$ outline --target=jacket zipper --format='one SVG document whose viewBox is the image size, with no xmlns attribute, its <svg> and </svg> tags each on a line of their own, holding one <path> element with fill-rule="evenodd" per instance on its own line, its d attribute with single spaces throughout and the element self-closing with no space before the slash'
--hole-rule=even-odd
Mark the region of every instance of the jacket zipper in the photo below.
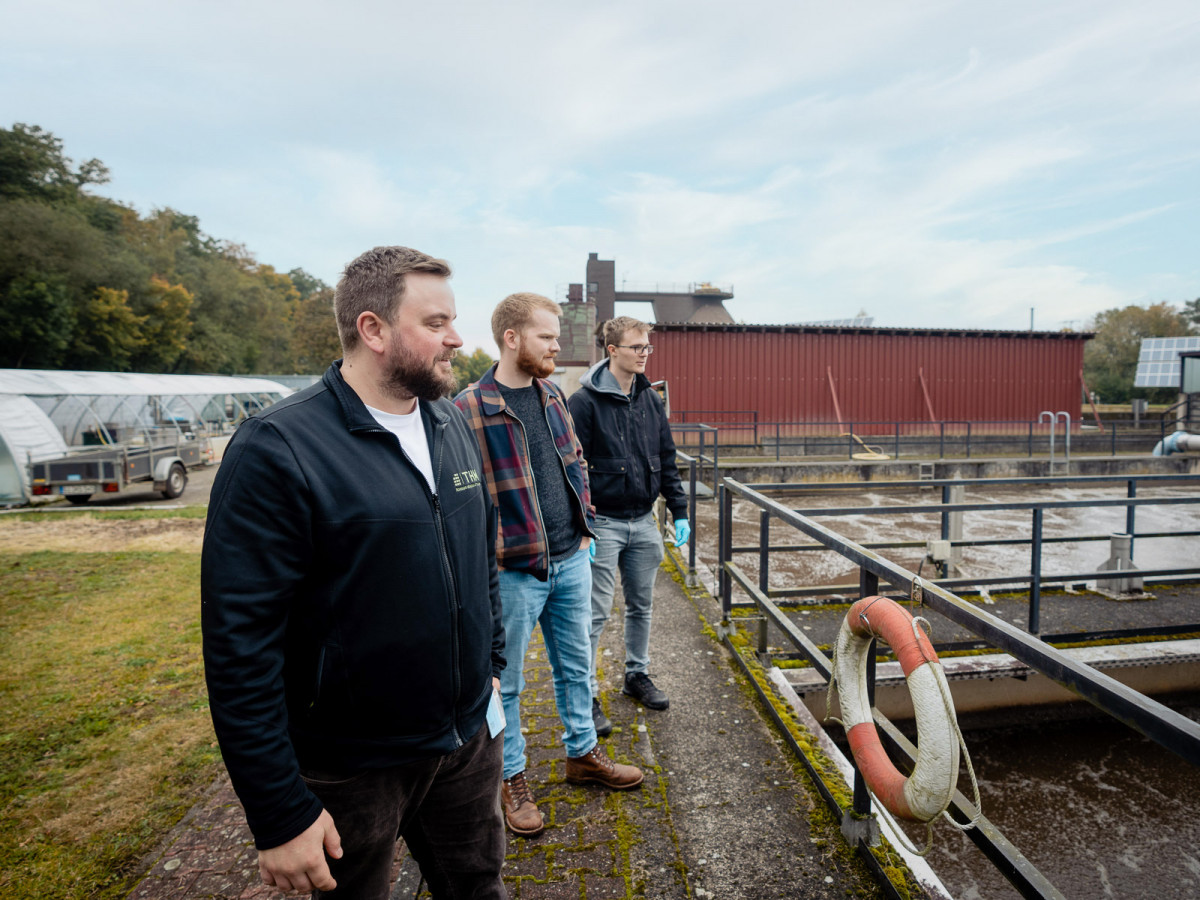
<svg viewBox="0 0 1200 900">
<path fill-rule="evenodd" d="M 431 490 L 424 476 L 397 441 L 402 456 L 415 472 L 432 506 L 439 548 L 439 553 L 450 588 L 449 597 L 449 609 L 451 620 L 453 693 L 452 703 L 453 707 L 451 726 L 456 748 L 465 744 L 458 726 L 459 703 L 461 695 L 462 674 L 461 669 L 460 611 L 459 592 L 448 550 L 448 543 L 439 496 Z M 432 461 L 435 484 L 441 471 L 444 447 L 444 430 L 447 423 L 441 422 L 435 425 L 434 436 L 434 455 Z M 387 429 L 379 427 L 370 430 L 392 435 Z"/>
<path fill-rule="evenodd" d="M 458 726 L 459 701 L 461 697 L 462 677 L 461 667 L 460 614 L 460 601 L 459 592 L 448 550 L 448 540 L 439 495 L 430 491 L 431 498 L 438 535 L 440 555 L 450 587 L 449 608 L 451 619 L 453 692 L 453 705 L 454 711 L 451 724 L 456 747 L 462 747 L 465 743 Z M 435 475 L 441 472 L 444 446 L 444 423 L 438 423 L 435 433 Z"/>
</svg>

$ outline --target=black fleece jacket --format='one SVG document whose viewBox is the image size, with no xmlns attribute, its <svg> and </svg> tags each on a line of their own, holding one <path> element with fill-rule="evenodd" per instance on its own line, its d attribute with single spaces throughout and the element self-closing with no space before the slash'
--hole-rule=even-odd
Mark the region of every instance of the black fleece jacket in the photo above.
<svg viewBox="0 0 1200 900">
<path fill-rule="evenodd" d="M 581 379 L 581 388 L 569 397 L 568 405 L 587 464 L 592 501 L 598 516 L 630 520 L 648 513 L 661 492 L 674 519 L 687 518 L 687 496 L 683 488 L 676 460 L 676 449 L 662 401 L 644 373 L 635 376 L 631 395 L 625 394 L 609 370 L 609 360 L 603 360 L 590 368 Z"/>
<path fill-rule="evenodd" d="M 420 404 L 438 488 L 436 498 L 393 434 L 379 426 L 333 364 L 319 384 L 295 394 L 242 424 L 231 440 L 214 483 L 202 554 L 202 629 L 211 712 L 225 762 L 259 849 L 275 847 L 302 833 L 318 816 L 322 806 L 300 777 L 300 767 L 346 772 L 400 764 L 452 751 L 473 736 L 483 723 L 494 677 L 504 667 L 504 641 L 495 557 L 496 513 L 484 484 L 478 446 L 460 411 L 448 400 Z"/>
</svg>

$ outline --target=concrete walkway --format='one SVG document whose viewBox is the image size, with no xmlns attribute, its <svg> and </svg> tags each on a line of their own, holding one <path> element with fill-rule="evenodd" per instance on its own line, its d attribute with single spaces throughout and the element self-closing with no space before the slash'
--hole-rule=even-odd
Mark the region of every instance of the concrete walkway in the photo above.
<svg viewBox="0 0 1200 900">
<path fill-rule="evenodd" d="M 764 721 L 740 672 L 705 626 L 719 617 L 717 605 L 702 591 L 686 591 L 670 562 L 661 570 L 656 589 L 651 674 L 671 698 L 670 710 L 649 712 L 620 693 L 624 651 L 620 620 L 612 621 L 602 644 L 603 703 L 617 728 L 604 742 L 613 758 L 644 767 L 647 778 L 640 789 L 622 794 L 565 783 L 565 763 L 549 668 L 538 633 L 526 663 L 525 727 L 528 731 L 529 779 L 549 827 L 535 840 L 510 837 L 504 878 L 512 899 L 564 898 L 831 898 L 884 896 L 862 866 L 848 852 L 839 832 Z M 184 897 L 229 900 L 280 896 L 259 883 L 255 851 L 240 808 L 226 778 L 222 775 L 167 838 L 128 897 L 143 900 Z M 421 893 L 419 873 L 400 842 L 393 898 L 414 897 Z"/>
</svg>

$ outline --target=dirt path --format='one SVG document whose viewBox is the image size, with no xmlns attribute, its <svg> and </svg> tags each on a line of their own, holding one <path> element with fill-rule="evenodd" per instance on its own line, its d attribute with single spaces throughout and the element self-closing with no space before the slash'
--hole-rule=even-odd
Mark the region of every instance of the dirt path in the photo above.
<svg viewBox="0 0 1200 900">
<path fill-rule="evenodd" d="M 120 520 L 97 518 L 87 512 L 35 515 L 13 515 L 0 517 L 0 553 L 23 553 L 47 550 L 71 552 L 165 551 L 200 552 L 205 520 L 197 518 L 179 518 Z"/>
</svg>

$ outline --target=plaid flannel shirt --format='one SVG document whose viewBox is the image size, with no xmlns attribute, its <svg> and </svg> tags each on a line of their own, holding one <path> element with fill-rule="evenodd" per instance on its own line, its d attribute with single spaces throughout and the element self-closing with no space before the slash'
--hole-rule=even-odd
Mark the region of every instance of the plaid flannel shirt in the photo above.
<svg viewBox="0 0 1200 900">
<path fill-rule="evenodd" d="M 538 505 L 522 422 L 508 410 L 494 377 L 495 363 L 480 379 L 459 393 L 454 402 L 463 411 L 479 443 L 487 486 L 499 513 L 499 525 L 496 550 L 497 564 L 507 569 L 526 571 L 545 581 L 549 571 L 549 548 Z M 595 511 L 591 503 L 586 465 L 563 392 L 549 380 L 534 378 L 545 414 L 575 501 L 575 512 L 585 533 L 592 537 Z"/>
</svg>

